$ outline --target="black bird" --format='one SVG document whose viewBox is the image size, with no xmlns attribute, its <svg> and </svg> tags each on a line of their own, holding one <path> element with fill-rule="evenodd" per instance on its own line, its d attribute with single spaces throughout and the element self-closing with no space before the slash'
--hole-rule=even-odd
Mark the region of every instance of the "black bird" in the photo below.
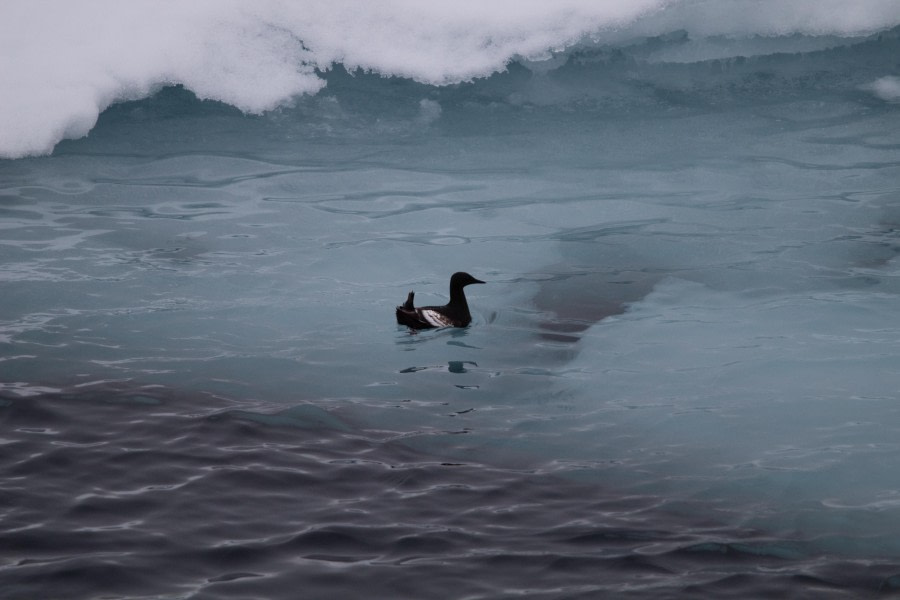
<svg viewBox="0 0 900 600">
<path fill-rule="evenodd" d="M 418 308 L 414 307 L 414 292 L 410 291 L 406 302 L 396 308 L 396 317 L 399 324 L 408 326 L 413 329 L 425 329 L 443 327 L 467 327 L 471 321 L 471 317 L 463 288 L 470 284 L 481 284 L 486 283 L 464 272 L 458 272 L 453 274 L 450 280 L 450 302 L 444 306 L 431 306 Z"/>
</svg>

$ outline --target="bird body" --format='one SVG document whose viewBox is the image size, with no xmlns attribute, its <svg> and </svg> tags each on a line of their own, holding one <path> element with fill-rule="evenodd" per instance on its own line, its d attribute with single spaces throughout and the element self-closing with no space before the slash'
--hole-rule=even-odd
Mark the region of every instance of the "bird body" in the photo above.
<svg viewBox="0 0 900 600">
<path fill-rule="evenodd" d="M 416 308 L 414 304 L 414 292 L 410 291 L 405 303 L 396 308 L 396 316 L 398 324 L 405 325 L 413 329 L 424 329 L 448 327 L 467 327 L 471 321 L 471 316 L 463 289 L 466 285 L 486 283 L 464 272 L 458 272 L 453 274 L 450 281 L 450 302 L 443 306 L 431 306 Z"/>
</svg>

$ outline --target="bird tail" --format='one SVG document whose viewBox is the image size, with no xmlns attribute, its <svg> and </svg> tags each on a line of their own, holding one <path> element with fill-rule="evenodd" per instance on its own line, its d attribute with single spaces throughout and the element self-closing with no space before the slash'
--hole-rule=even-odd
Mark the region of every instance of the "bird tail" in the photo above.
<svg viewBox="0 0 900 600">
<path fill-rule="evenodd" d="M 401 307 L 405 310 L 410 310 L 410 311 L 414 310 L 414 292 L 410 291 L 406 301 Z"/>
</svg>

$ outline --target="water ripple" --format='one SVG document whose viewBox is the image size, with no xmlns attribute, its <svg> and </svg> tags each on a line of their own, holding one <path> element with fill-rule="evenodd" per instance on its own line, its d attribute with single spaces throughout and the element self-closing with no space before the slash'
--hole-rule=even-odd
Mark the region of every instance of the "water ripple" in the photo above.
<svg viewBox="0 0 900 600">
<path fill-rule="evenodd" d="M 520 471 L 469 462 L 447 462 L 348 426 L 336 415 L 300 406 L 288 417 L 269 418 L 248 407 L 235 411 L 214 396 L 178 393 L 161 388 L 90 387 L 81 392 L 43 393 L 24 399 L 4 391 L 0 411 L 7 455 L 19 457 L 1 467 L 7 508 L 0 516 L 0 531 L 6 542 L 0 550 L 0 584 L 11 597 L 174 597 L 189 588 L 208 597 L 283 596 L 284 589 L 303 589 L 305 597 L 466 597 L 617 595 L 639 598 L 734 595 L 745 597 L 801 592 L 825 584 L 834 598 L 852 598 L 895 587 L 898 571 L 892 562 L 823 556 L 812 539 L 767 537 L 728 523 L 728 511 L 698 502 L 673 507 L 667 499 L 577 483 L 548 471 Z M 322 418 L 340 427 L 322 426 Z M 142 575 L 164 572 L 165 578 Z"/>
</svg>

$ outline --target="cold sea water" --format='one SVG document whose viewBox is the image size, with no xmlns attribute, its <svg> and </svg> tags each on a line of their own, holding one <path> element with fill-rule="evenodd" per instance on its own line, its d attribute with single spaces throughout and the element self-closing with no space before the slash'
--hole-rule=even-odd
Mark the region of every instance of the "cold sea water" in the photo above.
<svg viewBox="0 0 900 600">
<path fill-rule="evenodd" d="M 6 3 L 0 10 L 0 156 L 0 599 L 448 598 L 882 598 L 900 593 L 900 6 L 893 2 L 646 2 L 631 3 L 246 3 Z M 461 269 L 488 283 L 467 288 L 472 326 L 413 333 L 396 324 L 393 311 L 413 289 L 419 305 L 445 303 L 450 274 Z"/>
</svg>

